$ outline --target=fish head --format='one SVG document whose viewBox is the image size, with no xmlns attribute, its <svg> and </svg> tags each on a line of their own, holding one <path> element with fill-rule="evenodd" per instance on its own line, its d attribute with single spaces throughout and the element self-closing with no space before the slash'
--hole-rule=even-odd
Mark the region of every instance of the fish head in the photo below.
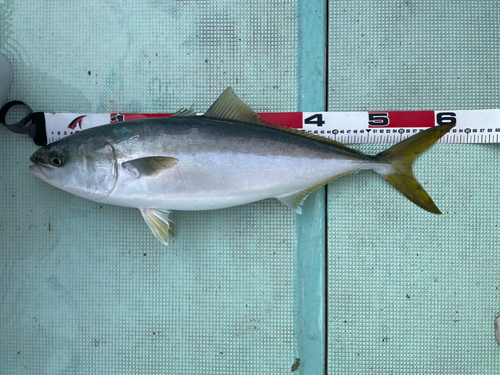
<svg viewBox="0 0 500 375">
<path fill-rule="evenodd" d="M 110 143 L 103 138 L 95 137 L 90 137 L 81 132 L 43 147 L 34 153 L 29 160 L 33 163 L 29 168 L 35 175 L 44 181 L 62 190 L 87 199 L 98 201 L 109 196 L 115 187 L 117 179 L 117 162 L 114 149 Z"/>
</svg>

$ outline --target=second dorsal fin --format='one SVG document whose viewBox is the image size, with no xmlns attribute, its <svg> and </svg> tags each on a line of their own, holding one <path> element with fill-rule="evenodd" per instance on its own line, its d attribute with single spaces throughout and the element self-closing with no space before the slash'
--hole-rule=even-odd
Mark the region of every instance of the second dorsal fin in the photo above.
<svg viewBox="0 0 500 375">
<path fill-rule="evenodd" d="M 272 123 L 262 118 L 251 109 L 236 95 L 231 87 L 228 87 L 211 106 L 205 113 L 204 116 L 213 118 L 243 122 L 270 127 L 326 143 L 342 148 L 355 153 L 362 154 L 360 151 L 352 149 L 334 140 L 314 134 L 310 134 L 306 132 L 291 128 L 286 127 Z"/>
<path fill-rule="evenodd" d="M 228 87 L 211 106 L 205 113 L 204 116 L 209 117 L 244 122 L 261 125 L 271 125 L 259 116 L 236 95 L 231 87 Z"/>
</svg>

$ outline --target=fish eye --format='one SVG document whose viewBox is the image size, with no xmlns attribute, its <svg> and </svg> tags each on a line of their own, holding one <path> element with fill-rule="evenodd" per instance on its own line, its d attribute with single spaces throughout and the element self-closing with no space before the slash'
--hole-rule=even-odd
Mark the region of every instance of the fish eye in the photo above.
<svg viewBox="0 0 500 375">
<path fill-rule="evenodd" d="M 58 156 L 52 156 L 50 160 L 51 164 L 57 167 L 60 167 L 62 164 L 62 159 Z"/>
</svg>

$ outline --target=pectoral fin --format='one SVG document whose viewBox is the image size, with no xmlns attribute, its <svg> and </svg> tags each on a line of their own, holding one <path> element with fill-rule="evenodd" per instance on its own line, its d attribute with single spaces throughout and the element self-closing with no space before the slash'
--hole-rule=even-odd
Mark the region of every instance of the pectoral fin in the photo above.
<svg viewBox="0 0 500 375">
<path fill-rule="evenodd" d="M 164 245 L 168 245 L 169 236 L 173 238 L 175 234 L 173 230 L 173 223 L 168 219 L 170 212 L 171 211 L 159 209 L 151 209 L 141 208 L 140 211 L 146 223 L 153 233 Z"/>
<path fill-rule="evenodd" d="M 133 174 L 137 177 L 146 176 L 151 176 L 173 167 L 178 163 L 178 159 L 170 157 L 156 156 L 150 157 L 140 158 L 121 163 L 122 167 Z"/>
</svg>

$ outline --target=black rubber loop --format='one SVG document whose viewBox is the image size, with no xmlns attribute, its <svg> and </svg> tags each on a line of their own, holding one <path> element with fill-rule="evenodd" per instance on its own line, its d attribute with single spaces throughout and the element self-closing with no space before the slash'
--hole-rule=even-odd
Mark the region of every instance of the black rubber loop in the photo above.
<svg viewBox="0 0 500 375">
<path fill-rule="evenodd" d="M 22 134 L 27 134 L 34 138 L 34 126 L 27 126 L 31 121 L 33 113 L 32 109 L 28 105 L 21 101 L 10 101 L 3 106 L 0 110 L 0 123 L 4 126 L 9 130 L 15 133 Z M 24 106 L 28 110 L 28 114 L 19 121 L 15 123 L 11 124 L 6 124 L 6 116 L 9 110 L 13 107 L 19 105 Z"/>
</svg>

